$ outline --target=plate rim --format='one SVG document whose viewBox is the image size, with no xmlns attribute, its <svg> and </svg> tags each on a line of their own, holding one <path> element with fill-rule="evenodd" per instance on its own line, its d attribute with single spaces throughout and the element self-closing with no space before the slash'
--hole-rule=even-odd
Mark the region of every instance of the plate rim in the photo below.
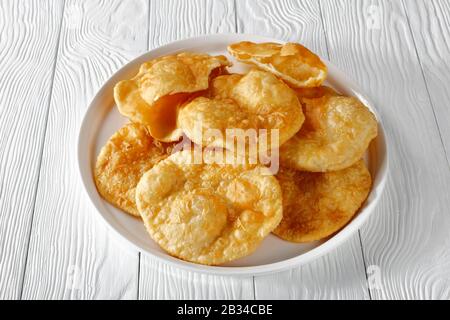
<svg viewBox="0 0 450 320">
<path fill-rule="evenodd" d="M 79 129 L 77 144 L 77 152 L 78 168 L 83 188 L 98 214 L 114 234 L 118 238 L 140 252 L 163 263 L 190 271 L 219 275 L 231 275 L 240 276 L 259 275 L 284 271 L 310 262 L 338 247 L 347 240 L 366 222 L 373 212 L 383 193 L 389 173 L 389 147 L 381 117 L 379 115 L 373 102 L 363 90 L 348 76 L 327 59 L 321 58 L 332 72 L 340 77 L 344 77 L 346 81 L 345 87 L 358 97 L 363 98 L 377 118 L 379 131 L 377 139 L 381 139 L 384 149 L 384 155 L 379 166 L 380 178 L 376 187 L 377 191 L 372 202 L 346 225 L 330 238 L 316 247 L 306 252 L 285 260 L 254 266 L 213 266 L 197 264 L 179 259 L 162 252 L 151 252 L 127 237 L 124 230 L 111 217 L 104 213 L 98 202 L 102 200 L 96 189 L 90 161 L 87 156 L 86 147 L 84 143 L 86 128 L 89 124 L 88 118 L 94 111 L 96 103 L 103 95 L 106 88 L 117 81 L 116 79 L 125 69 L 150 55 L 160 55 L 167 51 L 180 51 L 175 47 L 187 46 L 194 41 L 208 42 L 221 41 L 236 42 L 245 40 L 249 41 L 286 43 L 286 41 L 253 34 L 214 33 L 177 40 L 152 49 L 132 59 L 112 74 L 97 91 L 85 111 Z M 96 197 L 90 191 L 93 184 Z M 373 185 L 369 195 L 374 191 L 376 185 Z"/>
</svg>

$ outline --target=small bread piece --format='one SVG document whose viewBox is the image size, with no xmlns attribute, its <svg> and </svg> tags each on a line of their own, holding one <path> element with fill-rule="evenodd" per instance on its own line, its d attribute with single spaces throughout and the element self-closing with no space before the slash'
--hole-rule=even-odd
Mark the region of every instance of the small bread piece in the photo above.
<svg viewBox="0 0 450 320">
<path fill-rule="evenodd" d="M 217 151 L 210 150 L 203 153 L 204 160 L 197 163 L 193 151 L 180 151 L 157 164 L 142 177 L 136 189 L 136 202 L 148 232 L 155 242 L 170 254 L 181 259 L 201 264 L 218 265 L 247 255 L 253 252 L 264 238 L 277 226 L 282 217 L 281 191 L 277 181 L 267 168 L 258 165 L 236 164 L 217 164 L 212 162 Z"/>
<path fill-rule="evenodd" d="M 305 122 L 300 131 L 280 148 L 280 161 L 281 165 L 305 171 L 322 172 L 339 170 L 350 166 L 361 159 L 371 140 L 377 136 L 377 122 L 375 117 L 366 106 L 354 97 L 338 96 L 327 94 L 319 98 L 312 99 L 302 98 Z"/>
<path fill-rule="evenodd" d="M 181 137 L 182 131 L 176 127 L 178 110 L 183 103 L 201 94 L 208 89 L 210 79 L 224 72 L 226 66 L 231 66 L 230 62 L 223 56 L 212 56 L 205 54 L 184 52 L 178 54 L 161 57 L 142 64 L 138 73 L 134 78 L 118 82 L 114 89 L 114 97 L 120 113 L 133 121 L 146 125 L 153 137 L 162 141 L 176 141 Z"/>
<path fill-rule="evenodd" d="M 325 81 L 327 74 L 327 67 L 318 56 L 300 44 L 296 43 L 287 43 L 283 45 L 276 43 L 256 43 L 245 41 L 236 43 L 228 46 L 228 52 L 241 62 L 253 64 L 261 69 L 272 73 L 284 80 L 290 85 L 297 88 L 306 87 L 315 87 L 319 86 Z"/>
<path fill-rule="evenodd" d="M 294 169 L 282 168 L 276 176 L 281 186 L 283 201 L 283 219 L 273 233 L 283 239 L 293 242 L 308 242 L 322 239 L 335 233 L 348 223 L 366 199 L 371 187 L 371 177 L 362 160 L 350 167 L 339 171 L 323 173 L 302 172 Z"/>
<path fill-rule="evenodd" d="M 300 128 L 304 121 L 304 117 L 301 106 L 295 92 L 280 80 L 270 73 L 254 69 L 245 75 L 230 75 L 220 76 L 214 79 L 210 91 L 213 98 L 200 97 L 193 100 L 184 106 L 179 113 L 179 125 L 190 139 L 199 145 L 232 149 L 235 141 L 227 138 L 227 132 L 237 129 L 246 130 L 253 129 L 254 137 L 249 143 L 265 143 L 259 150 L 269 150 L 278 147 L 294 135 Z M 272 141 L 271 137 L 272 129 L 278 130 L 279 139 Z M 219 130 L 220 135 L 208 135 L 213 129 Z"/>
<path fill-rule="evenodd" d="M 96 164 L 94 177 L 97 188 L 102 197 L 115 206 L 134 216 L 140 216 L 135 203 L 135 188 L 143 174 L 170 154 L 174 144 L 161 143 L 153 139 L 144 125 L 130 122 L 114 133 L 103 148 L 98 156 Z"/>
</svg>

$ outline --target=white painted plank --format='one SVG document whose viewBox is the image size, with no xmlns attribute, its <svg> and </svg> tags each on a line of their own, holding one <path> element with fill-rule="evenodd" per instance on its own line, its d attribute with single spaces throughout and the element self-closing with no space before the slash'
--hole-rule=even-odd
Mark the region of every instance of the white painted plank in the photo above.
<svg viewBox="0 0 450 320">
<path fill-rule="evenodd" d="M 79 128 L 83 114 L 96 91 L 114 71 L 146 49 L 147 40 L 148 2 L 144 0 L 85 1 L 77 0 L 67 0 L 65 8 L 48 124 L 46 132 L 44 150 L 30 244 L 23 295 L 23 299 L 128 299 L 137 297 L 138 273 L 138 253 L 118 240 L 108 231 L 104 222 L 99 219 L 83 190 L 77 168 L 76 145 Z"/>
<path fill-rule="evenodd" d="M 177 268 L 171 267 L 166 264 L 144 256 L 141 253 L 140 286 L 140 299 L 186 299 L 190 300 L 213 299 L 254 299 L 252 278 L 246 277 L 213 276 L 194 272 L 187 271 Z"/>
<path fill-rule="evenodd" d="M 320 14 L 318 2 L 313 0 L 301 1 L 290 0 L 274 1 L 267 0 L 259 1 L 243 0 L 245 1 L 237 1 L 237 24 L 239 33 L 255 34 L 274 38 L 287 41 L 299 41 L 315 52 L 324 57 L 327 57 L 327 47 Z"/>
<path fill-rule="evenodd" d="M 255 277 L 255 281 L 256 299 L 289 299 L 328 300 L 369 299 L 364 267 L 361 261 L 361 249 L 359 240 L 356 236 L 324 257 L 320 258 L 305 265 L 291 270 L 269 276 L 261 276 Z"/>
<path fill-rule="evenodd" d="M 379 299 L 450 299 L 450 217 L 448 212 L 450 205 L 450 174 L 418 60 L 402 3 L 398 1 L 369 1 L 321 1 L 331 60 L 351 76 L 373 97 L 386 129 L 390 155 L 390 176 L 385 194 L 374 215 L 361 231 L 365 256 L 370 270 L 369 281 L 372 297 Z"/>
<path fill-rule="evenodd" d="M 447 160 L 450 164 L 450 110 L 449 106 L 450 98 L 450 92 L 447 87 L 450 82 L 450 1 L 437 0 L 435 1 L 404 1 L 415 43 L 420 60 L 423 73 L 427 83 L 427 88 L 429 92 L 437 121 L 446 151 Z"/>
<path fill-rule="evenodd" d="M 37 182 L 38 178 L 39 166 L 47 114 L 57 41 L 62 13 L 62 2 L 36 0 L 24 2 L 8 0 L 0 2 L 0 201 L 0 299 L 19 299 L 25 264 Z"/>
<path fill-rule="evenodd" d="M 141 254 L 139 293 L 139 299 L 254 299 L 252 278 L 242 278 L 220 277 L 185 271 L 180 269 L 167 266 Z M 232 0 L 219 1 L 203 0 L 187 1 L 179 0 L 175 1 L 151 0 L 150 7 L 149 48 L 153 48 L 172 41 L 204 34 L 235 31 L 234 16 L 234 4 Z"/>
<path fill-rule="evenodd" d="M 150 0 L 150 7 L 149 44 L 149 49 L 177 40 L 207 34 L 235 32 L 234 0 L 222 0 L 218 1 L 210 0 L 189 0 L 191 1 L 175 0 L 168 1 L 160 0 Z"/>
<path fill-rule="evenodd" d="M 255 277 L 256 299 L 332 299 L 336 298 L 347 299 L 365 299 L 369 298 L 362 254 L 358 235 L 355 235 L 337 250 L 307 265 L 275 275 Z M 238 31 L 244 33 L 259 34 L 285 40 L 300 42 L 324 57 L 327 57 L 327 45 L 320 14 L 320 8 L 317 1 L 298 1 L 292 0 L 276 1 L 238 1 L 237 11 Z"/>
</svg>

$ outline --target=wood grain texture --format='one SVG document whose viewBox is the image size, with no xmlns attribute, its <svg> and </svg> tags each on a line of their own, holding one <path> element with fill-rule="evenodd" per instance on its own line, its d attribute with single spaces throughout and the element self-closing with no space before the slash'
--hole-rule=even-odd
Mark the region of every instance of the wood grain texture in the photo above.
<svg viewBox="0 0 450 320">
<path fill-rule="evenodd" d="M 335 298 L 350 299 L 365 299 L 369 298 L 363 258 L 358 235 L 356 234 L 336 251 L 329 254 L 305 266 L 274 275 L 255 277 L 255 295 L 257 299 L 331 299 Z M 285 40 L 300 42 L 324 57 L 328 57 L 326 39 L 322 24 L 320 9 L 317 1 L 254 1 L 238 1 L 237 11 L 238 31 L 242 33 L 258 34 Z"/>
<path fill-rule="evenodd" d="M 234 4 L 233 0 L 192 0 L 188 1 L 178 0 L 167 1 L 163 0 L 151 0 L 150 3 L 149 49 L 154 48 L 173 41 L 206 34 L 235 32 L 235 27 Z"/>
<path fill-rule="evenodd" d="M 105 223 L 97 218 L 98 215 L 85 194 L 78 174 L 76 150 L 78 133 L 83 114 L 96 91 L 114 71 L 146 49 L 148 1 L 142 0 L 86 1 L 66 0 L 60 43 L 57 59 L 54 85 L 46 134 L 31 237 L 23 293 L 23 299 L 128 299 L 137 297 L 138 253 L 123 244 L 108 231 Z"/>
<path fill-rule="evenodd" d="M 240 278 L 214 276 L 185 271 L 177 268 L 170 267 L 141 254 L 139 293 L 139 299 L 254 299 L 252 277 Z M 175 40 L 211 33 L 230 32 L 235 32 L 234 2 L 229 0 L 221 1 L 213 0 L 178 1 L 152 0 L 150 4 L 149 47 L 150 49 Z"/>
<path fill-rule="evenodd" d="M 450 165 L 450 110 L 449 106 L 450 100 L 450 92 L 448 88 L 450 77 L 450 1 L 435 0 L 437 1 L 404 1 L 409 23 L 411 28 L 416 49 L 421 62 L 421 67 L 427 86 L 428 91 L 446 151 L 447 161 Z"/>
<path fill-rule="evenodd" d="M 379 299 L 450 299 L 450 217 L 449 213 L 450 201 L 450 174 L 424 80 L 402 3 L 397 1 L 321 1 L 322 9 L 329 46 L 330 59 L 348 74 L 352 76 L 374 100 L 387 132 L 390 157 L 390 175 L 385 193 L 373 216 L 361 231 L 364 250 L 369 271 L 369 286 L 373 297 Z"/>
<path fill-rule="evenodd" d="M 0 299 L 16 299 L 20 297 L 34 203 L 50 93 L 54 64 L 54 59 L 62 12 L 62 3 L 51 1 L 27 1 L 26 3 L 12 0 L 0 1 L 0 203 Z"/>
<path fill-rule="evenodd" d="M 268 276 L 261 276 L 255 277 L 255 283 L 256 299 L 294 299 L 323 300 L 337 299 L 341 300 L 356 299 L 370 299 L 365 274 L 364 265 L 361 261 L 361 249 L 359 239 L 355 236 L 347 242 L 325 256 L 300 267 L 287 271 Z"/>
<path fill-rule="evenodd" d="M 252 279 L 248 277 L 239 277 L 215 276 L 182 270 L 182 269 L 171 267 L 164 263 L 161 263 L 153 259 L 141 256 L 140 282 L 139 299 L 186 299 L 190 300 L 213 299 L 254 299 L 254 295 Z"/>
<path fill-rule="evenodd" d="M 366 262 L 371 297 L 378 299 L 450 299 L 450 174 L 449 169 L 450 127 L 449 97 L 450 6 L 446 0 L 424 1 L 357 0 L 351 1 L 311 1 L 155 0 L 68 0 L 64 1 L 38 0 L 17 1 L 1 0 L 0 8 L 0 299 L 79 298 L 132 299 L 260 299 L 291 298 L 296 299 L 369 298 L 362 251 Z M 218 277 L 189 272 L 167 266 L 132 250 L 110 234 L 85 195 L 78 177 L 76 158 L 76 138 L 83 113 L 99 86 L 119 67 L 144 51 L 174 40 L 207 33 L 232 32 L 237 31 L 301 42 L 330 60 L 355 79 L 374 100 L 387 131 L 390 155 L 390 176 L 385 194 L 374 215 L 361 231 L 363 248 L 357 235 L 330 254 L 307 265 L 274 275 L 251 278 Z"/>
</svg>

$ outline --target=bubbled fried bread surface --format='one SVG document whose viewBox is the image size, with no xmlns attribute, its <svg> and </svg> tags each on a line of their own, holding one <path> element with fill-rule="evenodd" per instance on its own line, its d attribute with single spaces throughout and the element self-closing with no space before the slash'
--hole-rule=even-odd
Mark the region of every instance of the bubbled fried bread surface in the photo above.
<svg viewBox="0 0 450 320">
<path fill-rule="evenodd" d="M 185 52 L 178 54 L 161 57 L 145 63 L 141 66 L 137 75 L 131 79 L 121 81 L 114 87 L 114 97 L 120 113 L 131 120 L 145 125 L 153 137 L 162 141 L 177 141 L 183 132 L 177 127 L 177 119 L 178 109 L 187 101 L 199 95 L 209 87 L 210 78 L 224 72 L 225 67 L 231 65 L 224 56 L 211 56 L 207 54 Z"/>
<path fill-rule="evenodd" d="M 282 167 L 277 176 L 282 191 L 283 201 L 283 219 L 273 233 L 283 239 L 294 242 L 308 242 L 323 239 L 335 233 L 348 223 L 366 199 L 371 187 L 371 177 L 362 160 L 350 167 L 339 171 L 321 173 L 305 172 Z"/>
<path fill-rule="evenodd" d="M 149 233 L 155 242 L 172 255 L 193 262 L 212 265 L 221 264 L 245 256 L 253 252 L 260 243 L 278 224 L 282 217 L 281 191 L 277 181 L 269 172 L 267 168 L 256 165 L 242 165 L 194 164 L 192 151 L 182 151 L 171 156 L 158 164 L 145 174 L 138 185 L 136 193 L 137 205 Z"/>
<path fill-rule="evenodd" d="M 301 99 L 305 116 L 305 123 L 295 136 L 285 143 L 280 149 L 280 162 L 284 166 L 306 171 L 321 172 L 339 170 L 350 166 L 359 160 L 363 155 L 371 142 L 377 135 L 377 120 L 371 111 L 357 99 L 353 97 L 340 96 L 332 94 L 326 94 L 318 98 L 305 98 Z"/>
<path fill-rule="evenodd" d="M 295 92 L 280 80 L 270 73 L 258 70 L 252 70 L 244 75 L 225 75 L 215 78 L 212 82 L 211 97 L 199 97 L 187 104 L 180 110 L 179 119 L 180 126 L 188 137 L 197 144 L 204 146 L 222 147 L 232 149 L 233 140 L 226 141 L 227 130 L 247 130 L 252 129 L 255 134 L 255 145 L 262 141 L 261 147 L 269 150 L 277 147 L 285 142 L 299 130 L 304 120 L 302 109 Z M 218 130 L 221 135 L 210 138 L 207 134 L 211 129 Z M 274 129 L 278 134 L 276 138 L 270 139 Z M 200 130 L 196 129 L 200 126 Z"/>
<path fill-rule="evenodd" d="M 140 216 L 135 203 L 135 188 L 143 174 L 170 154 L 174 144 L 168 144 L 156 141 L 149 134 L 146 128 L 142 125 L 133 123 L 129 123 L 122 127 L 112 136 L 101 150 L 96 162 L 94 179 L 98 190 L 101 195 L 112 204 L 117 207 L 134 216 Z"/>
<path fill-rule="evenodd" d="M 297 88 L 306 87 L 314 87 L 319 86 L 325 81 L 327 74 L 327 67 L 318 56 L 300 44 L 296 43 L 276 44 L 278 43 L 255 43 L 247 41 L 235 43 L 228 46 L 228 51 L 239 61 L 252 64 L 263 70 L 270 72 L 282 79 L 290 85 Z"/>
<path fill-rule="evenodd" d="M 329 237 L 348 223 L 366 199 L 371 187 L 371 178 L 361 159 L 377 133 L 377 121 L 371 111 L 357 98 L 344 96 L 323 84 L 327 75 L 327 68 L 317 55 L 298 43 L 254 43 L 245 41 L 228 45 L 228 50 L 233 57 L 253 67 L 243 74 L 230 74 L 227 67 L 232 65 L 225 56 L 213 56 L 201 53 L 184 52 L 160 57 L 142 64 L 138 73 L 131 79 L 121 81 L 114 87 L 114 97 L 120 113 L 132 121 L 116 132 L 105 145 L 98 156 L 94 177 L 99 193 L 109 202 L 132 215 L 141 217 L 150 236 L 161 248 L 171 255 L 191 262 L 209 265 L 219 265 L 251 254 L 271 232 L 286 240 L 294 242 L 309 242 Z M 191 150 L 177 151 L 190 145 Z"/>
</svg>

